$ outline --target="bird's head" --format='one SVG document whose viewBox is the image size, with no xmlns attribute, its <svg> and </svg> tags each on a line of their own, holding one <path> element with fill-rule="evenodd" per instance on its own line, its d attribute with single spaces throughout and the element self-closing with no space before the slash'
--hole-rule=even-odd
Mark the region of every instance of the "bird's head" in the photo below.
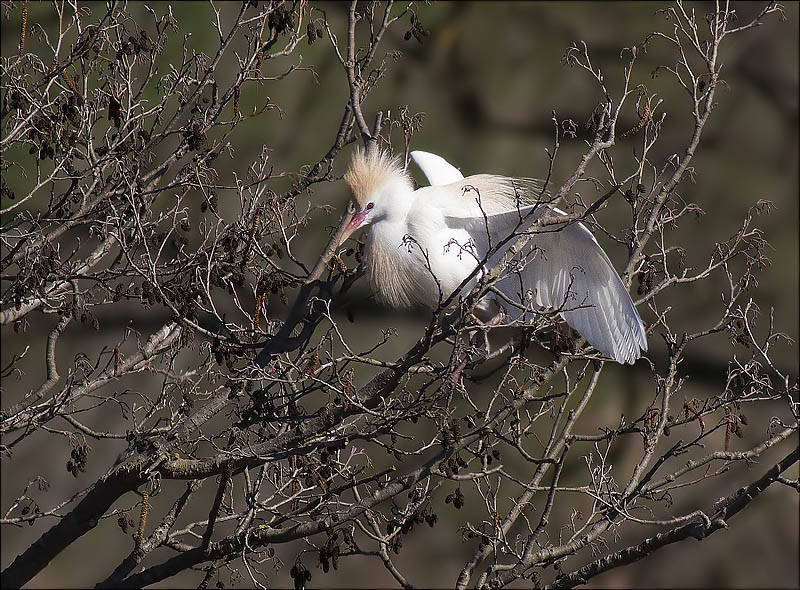
<svg viewBox="0 0 800 590">
<path fill-rule="evenodd" d="M 336 235 L 340 233 L 339 244 L 343 243 L 348 237 L 360 227 L 382 220 L 388 220 L 404 215 L 410 201 L 409 196 L 413 189 L 411 178 L 401 165 L 398 159 L 381 150 L 373 150 L 366 152 L 362 149 L 356 149 L 344 179 L 350 190 L 351 198 Z"/>
</svg>

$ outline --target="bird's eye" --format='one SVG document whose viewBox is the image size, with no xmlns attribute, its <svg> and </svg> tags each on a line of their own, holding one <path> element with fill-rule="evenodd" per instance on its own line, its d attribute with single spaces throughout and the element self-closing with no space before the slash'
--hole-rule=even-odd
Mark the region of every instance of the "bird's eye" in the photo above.
<svg viewBox="0 0 800 590">
<path fill-rule="evenodd" d="M 371 202 L 366 205 L 366 210 L 370 210 L 374 207 L 374 203 L 372 202 Z"/>
</svg>

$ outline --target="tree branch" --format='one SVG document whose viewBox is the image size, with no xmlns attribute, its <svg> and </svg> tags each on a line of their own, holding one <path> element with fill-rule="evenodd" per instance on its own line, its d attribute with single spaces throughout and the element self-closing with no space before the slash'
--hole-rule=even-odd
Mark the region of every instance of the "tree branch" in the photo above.
<svg viewBox="0 0 800 590">
<path fill-rule="evenodd" d="M 632 563 L 647 557 L 664 546 L 691 538 L 701 540 L 723 528 L 728 528 L 728 520 L 747 507 L 762 492 L 771 484 L 779 480 L 779 476 L 797 462 L 800 452 L 799 446 L 771 468 L 759 479 L 753 482 L 745 488 L 741 488 L 724 499 L 714 504 L 708 512 L 710 516 L 710 527 L 704 521 L 694 521 L 646 539 L 639 544 L 621 550 L 594 561 L 571 573 L 559 576 L 553 583 L 546 586 L 548 590 L 572 588 L 586 583 L 592 578 L 609 570 Z"/>
</svg>

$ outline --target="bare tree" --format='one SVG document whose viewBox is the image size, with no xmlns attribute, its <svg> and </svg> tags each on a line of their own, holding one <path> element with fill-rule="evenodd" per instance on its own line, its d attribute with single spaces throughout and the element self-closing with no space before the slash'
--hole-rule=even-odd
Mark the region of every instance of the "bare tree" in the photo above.
<svg viewBox="0 0 800 590">
<path fill-rule="evenodd" d="M 296 253 L 317 210 L 297 198 L 313 187 L 338 180 L 334 168 L 352 142 L 407 153 L 422 119 L 408 109 L 366 117 L 368 97 L 397 56 L 380 50 L 386 31 L 406 28 L 405 38 L 425 42 L 424 6 L 352 2 L 347 10 L 299 1 L 212 5 L 214 48 L 197 52 L 170 5 L 142 6 L 149 19 L 135 18 L 127 6 L 55 3 L 53 25 L 29 23 L 27 3 L 3 3 L 4 20 L 20 11 L 19 51 L 2 57 L 2 306 L 3 343 L 41 334 L 46 374 L 32 389 L 20 388 L 23 369 L 38 344 L 34 339 L 3 365 L 2 451 L 5 464 L 16 461 L 19 449 L 64 437 L 72 448 L 66 467 L 78 479 L 98 446 L 122 451 L 76 494 L 53 499 L 44 476 L 19 487 L 0 519 L 6 539 L 27 524 L 42 531 L 37 541 L 3 568 L 3 587 L 21 587 L 103 519 L 115 519 L 133 547 L 96 580 L 99 586 L 142 587 L 193 569 L 202 588 L 226 569 L 234 582 L 262 587 L 289 579 L 302 588 L 316 570 L 344 567 L 343 558 L 366 555 L 380 562 L 403 588 L 415 584 L 415 572 L 400 570 L 396 558 L 414 527 L 435 526 L 442 512 L 470 506 L 465 526 L 447 531 L 454 540 L 476 541 L 453 585 L 486 587 L 530 578 L 536 586 L 574 587 L 603 572 L 643 559 L 665 545 L 717 532 L 773 482 L 798 488 L 785 474 L 798 460 L 798 379 L 773 359 L 774 348 L 790 338 L 780 332 L 780 319 L 759 310 L 757 274 L 767 263 L 767 240 L 756 224 L 770 202 L 756 201 L 726 242 L 705 244 L 708 256 L 702 268 L 688 267 L 673 228 L 701 206 L 684 200 L 677 188 L 696 173 L 692 162 L 724 81 L 720 50 L 783 11 L 770 2 L 751 19 L 739 19 L 726 3 L 703 15 L 678 3 L 659 10 L 660 28 L 621 52 L 620 83 L 611 85 L 582 41 L 566 49 L 564 62 L 593 81 L 601 100 L 585 125 L 553 115 L 553 141 L 542 193 L 568 214 L 542 220 L 538 226 L 582 222 L 628 249 L 622 281 L 634 290 L 651 342 L 663 340 L 666 352 L 641 361 L 636 414 L 609 421 L 583 415 L 609 364 L 549 312 L 490 350 L 471 312 L 478 300 L 521 261 L 509 255 L 468 291 L 436 310 L 415 345 L 393 361 L 382 354 L 389 337 L 366 343 L 351 336 L 337 304 L 362 276 L 358 245 L 326 248 L 311 271 Z M 349 88 L 337 127 L 320 133 L 317 161 L 298 170 L 276 170 L 269 150 L 223 179 L 218 160 L 236 157 L 235 133 L 279 107 L 266 96 L 284 79 L 303 71 L 302 52 L 309 44 L 326 44 Z M 640 55 L 657 49 L 669 56 L 658 70 L 683 89 L 693 126 L 685 144 L 662 147 L 666 103 L 637 80 Z M 686 396 L 681 362 L 698 341 L 728 335 L 726 376 L 707 399 Z M 666 300 L 691 305 L 692 288 L 723 278 L 717 313 L 686 333 L 674 327 Z M 684 510 L 680 498 L 686 491 L 734 472 L 732 494 Z M 552 174 L 563 141 L 585 141 L 584 153 L 560 186 Z M 65 350 L 58 342 L 67 329 L 97 332 L 103 350 Z M 624 201 L 630 219 L 620 231 L 602 220 L 609 203 Z M 743 468 L 776 445 L 786 457 L 754 473 Z M 105 320 L 113 317 L 164 319 L 147 332 Z M 731 441 L 746 431 L 758 440 L 747 450 L 732 450 Z M 574 189 L 584 182 L 601 196 L 585 203 Z M 506 237 L 520 253 L 531 236 L 523 231 Z M 279 299 L 293 302 L 285 317 L 268 314 Z M 637 448 L 633 461 L 615 460 L 616 448 Z M 619 120 L 633 108 L 640 122 L 625 130 Z M 622 533 L 639 539 L 627 549 L 612 546 Z"/>
</svg>

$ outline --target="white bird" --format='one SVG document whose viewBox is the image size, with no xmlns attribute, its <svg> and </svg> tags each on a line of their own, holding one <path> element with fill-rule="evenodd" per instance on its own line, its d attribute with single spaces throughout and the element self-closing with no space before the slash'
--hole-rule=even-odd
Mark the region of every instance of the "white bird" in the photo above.
<svg viewBox="0 0 800 590">
<path fill-rule="evenodd" d="M 342 218 L 339 245 L 361 226 L 369 226 L 362 263 L 377 298 L 394 308 L 424 306 L 435 309 L 483 262 L 489 250 L 511 234 L 520 235 L 528 231 L 530 239 L 495 285 L 497 293 L 487 293 L 476 307 L 485 312 L 498 304 L 512 323 L 522 325 L 543 310 L 558 310 L 563 318 L 602 354 L 621 363 L 634 363 L 648 347 L 644 327 L 628 293 L 604 251 L 586 226 L 574 222 L 531 228 L 533 222 L 544 215 L 563 212 L 540 201 L 541 183 L 535 180 L 480 174 L 464 178 L 460 171 L 439 156 L 417 150 L 410 154 L 432 185 L 414 190 L 412 179 L 398 161 L 384 152 L 357 150 L 344 177 L 352 194 L 354 212 Z M 468 293 L 485 271 L 493 267 L 502 258 L 513 238 L 489 258 L 461 292 Z"/>
</svg>

